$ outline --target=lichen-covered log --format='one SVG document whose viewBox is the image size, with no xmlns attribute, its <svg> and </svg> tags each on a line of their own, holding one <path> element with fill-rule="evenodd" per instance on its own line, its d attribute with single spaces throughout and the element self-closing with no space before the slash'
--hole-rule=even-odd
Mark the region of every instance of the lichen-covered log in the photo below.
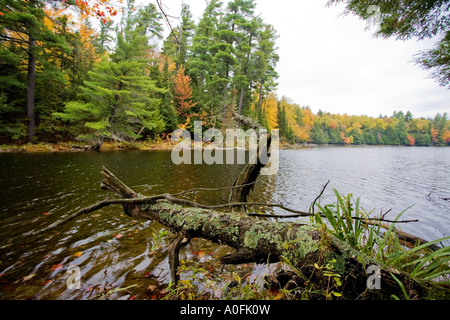
<svg viewBox="0 0 450 320">
<path fill-rule="evenodd" d="M 347 298 L 390 298 L 390 295 L 403 296 L 403 288 L 398 284 L 397 280 L 401 281 L 402 285 L 410 293 L 423 297 L 429 289 L 428 285 L 417 282 L 406 274 L 385 267 L 381 269 L 381 290 L 368 290 L 366 267 L 376 263 L 355 250 L 311 225 L 292 222 L 277 222 L 265 221 L 235 213 L 225 213 L 207 209 L 184 206 L 172 203 L 168 200 L 159 199 L 151 202 L 141 203 L 127 203 L 124 207 L 126 214 L 138 219 L 148 219 L 159 222 L 178 234 L 177 239 L 198 237 L 229 246 L 235 249 L 234 253 L 221 257 L 221 262 L 225 264 L 235 264 L 255 262 L 259 263 L 276 262 L 282 260 L 292 265 L 296 271 L 293 275 L 296 285 L 300 286 L 314 283 L 320 288 L 327 288 L 330 284 L 330 273 L 340 274 L 342 283 L 338 291 Z M 105 169 L 102 172 L 105 177 L 102 181 L 101 187 L 113 191 L 124 197 L 129 197 L 139 199 L 140 196 L 127 187 L 111 173 Z M 174 241 L 171 246 L 174 251 L 170 253 L 176 267 L 176 256 L 180 247 L 181 241 Z M 326 267 L 331 262 L 333 266 L 332 270 Z"/>
<path fill-rule="evenodd" d="M 236 249 L 237 253 L 221 258 L 223 263 L 233 263 L 279 261 L 283 255 L 295 264 L 309 255 L 317 252 L 320 244 L 320 235 L 317 229 L 305 224 L 286 222 L 274 223 L 232 213 L 223 213 L 211 210 L 199 208 L 186 208 L 178 204 L 173 204 L 166 200 L 157 200 L 152 203 L 144 204 L 124 204 L 124 210 L 126 214 L 138 219 L 147 219 L 156 221 L 171 229 L 176 233 L 180 233 L 189 238 L 198 237 L 210 240 L 214 242 L 224 244 Z M 136 198 L 140 196 L 128 187 L 109 171 L 105 167 L 102 172 L 105 178 L 101 181 L 101 189 L 112 191 L 124 198 Z"/>
<path fill-rule="evenodd" d="M 230 256 L 226 256 L 221 259 L 223 263 L 233 263 L 279 261 L 282 255 L 295 263 L 303 259 L 308 255 L 317 252 L 320 242 L 319 232 L 314 228 L 308 225 L 284 222 L 276 223 L 265 221 L 260 221 L 254 218 L 244 217 L 238 214 L 224 213 L 198 208 L 185 208 L 180 205 L 170 203 L 163 199 L 149 206 L 138 206 L 130 212 L 133 217 L 155 220 L 176 232 L 182 233 L 189 238 L 197 237 L 207 239 L 217 243 L 225 244 L 236 249 L 238 253 Z"/>
</svg>

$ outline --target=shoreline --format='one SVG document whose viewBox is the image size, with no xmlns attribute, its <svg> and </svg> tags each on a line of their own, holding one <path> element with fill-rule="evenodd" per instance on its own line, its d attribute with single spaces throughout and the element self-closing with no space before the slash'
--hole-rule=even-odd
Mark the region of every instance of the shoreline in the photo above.
<svg viewBox="0 0 450 320">
<path fill-rule="evenodd" d="M 0 145 L 0 153 L 43 153 L 66 152 L 91 152 L 94 150 L 88 150 L 89 145 L 85 145 L 78 142 L 62 142 L 58 143 L 42 142 L 34 144 L 30 143 L 24 144 L 6 144 Z M 146 141 L 142 142 L 132 142 L 134 143 L 126 142 L 104 142 L 99 151 L 101 152 L 114 151 L 127 151 L 131 150 L 144 151 L 171 151 L 178 143 L 169 140 L 164 140 L 160 141 L 154 141 L 150 142 Z M 280 149 L 286 149 L 296 147 L 280 142 Z M 238 150 L 243 150 L 242 148 L 234 147 L 222 147 L 223 150 L 233 149 Z M 304 147 L 309 147 L 316 146 L 318 145 L 305 145 Z M 202 146 L 203 150 L 209 145 L 207 144 Z M 193 143 L 190 149 L 194 149 Z"/>
<path fill-rule="evenodd" d="M 34 144 L 29 143 L 25 144 L 4 144 L 0 145 L 0 153 L 60 153 L 68 152 L 72 153 L 79 152 L 93 152 L 87 149 L 88 146 L 77 142 L 62 142 L 58 143 L 42 142 Z M 165 141 L 154 141 L 150 142 L 146 141 L 142 142 L 121 142 L 105 142 L 101 147 L 100 152 L 117 151 L 128 151 L 132 150 L 141 151 L 171 151 L 178 143 L 171 141 L 163 140 Z M 432 146 L 414 146 L 392 145 L 368 145 L 364 144 L 358 145 L 317 144 L 296 144 L 292 145 L 287 143 L 280 142 L 279 150 L 290 150 L 320 147 L 390 147 L 434 147 Z M 242 148 L 234 147 L 224 147 L 219 149 L 227 150 L 231 149 L 242 150 Z M 190 148 L 194 150 L 193 144 Z M 205 145 L 201 148 L 205 150 Z"/>
</svg>

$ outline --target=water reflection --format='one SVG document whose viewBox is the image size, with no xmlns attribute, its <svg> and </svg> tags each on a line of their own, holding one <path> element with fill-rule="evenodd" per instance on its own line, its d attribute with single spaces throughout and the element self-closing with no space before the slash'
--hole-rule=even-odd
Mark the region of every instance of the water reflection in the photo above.
<svg viewBox="0 0 450 320">
<path fill-rule="evenodd" d="M 186 189 L 231 186 L 243 165 L 173 165 L 169 152 L 128 152 L 33 154 L 0 154 L 0 186 L 1 190 L 0 213 L 0 299 L 93 299 L 113 288 L 137 284 L 142 292 L 150 285 L 170 281 L 166 247 L 173 235 L 160 233 L 164 229 L 156 223 L 133 220 L 123 214 L 120 206 L 106 208 L 79 218 L 58 229 L 35 238 L 26 238 L 23 234 L 40 229 L 88 205 L 113 195 L 99 188 L 101 166 L 104 165 L 135 190 L 147 195 L 178 192 Z M 276 176 L 261 177 L 250 197 L 254 201 L 277 202 L 296 209 L 306 211 L 327 180 L 332 180 L 322 199 L 322 203 L 334 201 L 333 187 L 345 194 L 352 192 L 361 197 L 363 208 L 378 214 L 392 208 L 389 217 L 393 218 L 407 207 L 414 206 L 405 213 L 404 218 L 418 218 L 420 223 L 404 225 L 402 229 L 429 240 L 450 234 L 450 203 L 442 199 L 450 197 L 450 148 L 355 147 L 351 148 L 331 147 L 280 151 L 280 170 Z M 183 259 L 201 259 L 212 266 L 228 249 L 199 239 L 183 251 Z M 196 192 L 194 201 L 215 204 L 227 201 L 230 189 L 211 192 Z M 69 264 L 79 266 L 82 274 L 82 290 L 68 290 L 66 283 Z M 160 246 L 155 246 L 154 238 L 160 235 Z M 201 257 L 192 253 L 201 251 L 209 253 Z M 272 209 L 277 213 L 283 213 L 278 209 Z"/>
</svg>

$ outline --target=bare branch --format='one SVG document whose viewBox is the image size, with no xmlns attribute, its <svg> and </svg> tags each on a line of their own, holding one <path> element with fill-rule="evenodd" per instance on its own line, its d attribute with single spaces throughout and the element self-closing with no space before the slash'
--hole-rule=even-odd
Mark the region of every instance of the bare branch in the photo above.
<svg viewBox="0 0 450 320">
<path fill-rule="evenodd" d="M 330 182 L 330 180 L 328 180 L 317 197 L 315 199 L 312 204 L 312 209 L 311 209 L 313 214 L 314 214 L 314 210 L 316 201 L 322 196 L 326 188 Z"/>
<path fill-rule="evenodd" d="M 255 216 L 269 218 L 296 218 L 301 217 L 314 216 L 314 214 L 312 213 L 296 210 L 286 207 L 283 204 L 271 203 L 238 202 L 215 205 L 208 205 L 199 203 L 189 200 L 176 198 L 169 194 L 162 194 L 153 196 L 136 198 L 103 200 L 92 205 L 84 208 L 69 216 L 52 224 L 44 229 L 31 233 L 32 236 L 38 235 L 51 230 L 64 224 L 78 217 L 111 205 L 123 204 L 121 205 L 132 204 L 136 205 L 143 204 L 148 204 L 153 203 L 158 200 L 166 200 L 172 203 L 177 204 L 185 205 L 198 208 L 214 210 L 212 209 L 228 208 L 246 206 L 253 206 L 276 207 L 295 214 L 287 215 L 255 214 L 250 213 L 249 216 Z M 417 222 L 419 220 L 407 220 L 395 221 L 376 218 L 370 218 L 352 217 L 352 219 L 358 220 L 362 220 L 364 223 L 371 224 L 370 221 L 401 223 Z"/>
<path fill-rule="evenodd" d="M 170 30 L 170 33 L 173 34 L 174 32 L 173 28 L 169 20 L 169 16 L 171 18 L 179 19 L 176 17 L 174 17 L 167 14 L 163 8 L 164 4 L 162 4 L 161 0 L 156 0 L 158 6 L 168 26 Z M 182 46 L 182 45 L 176 36 L 175 39 L 180 46 Z"/>
</svg>

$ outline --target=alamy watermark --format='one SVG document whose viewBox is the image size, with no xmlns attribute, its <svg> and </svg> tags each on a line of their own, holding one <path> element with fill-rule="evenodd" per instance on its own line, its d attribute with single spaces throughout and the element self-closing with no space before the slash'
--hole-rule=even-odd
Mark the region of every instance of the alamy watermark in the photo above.
<svg viewBox="0 0 450 320">
<path fill-rule="evenodd" d="M 80 289 L 81 287 L 81 272 L 79 267 L 74 265 L 70 265 L 66 271 L 69 275 L 68 279 L 66 280 L 66 284 L 68 289 Z"/>
<path fill-rule="evenodd" d="M 264 165 L 260 172 L 261 175 L 273 175 L 278 172 L 279 164 L 279 130 L 275 129 L 271 130 L 270 139 L 270 147 L 267 151 L 268 139 L 268 133 L 266 129 L 261 129 L 257 131 L 252 129 L 245 131 L 241 129 L 227 129 L 225 133 L 225 138 L 220 130 L 216 129 L 208 129 L 203 134 L 202 121 L 194 121 L 193 148 L 191 134 L 187 129 L 177 129 L 172 134 L 172 141 L 179 142 L 172 150 L 171 157 L 173 163 L 177 165 L 182 164 L 244 164 L 249 163 L 256 164 L 258 161 Z M 209 141 L 212 143 L 203 148 L 203 143 Z M 246 155 L 248 150 L 248 162 L 246 162 Z M 248 140 L 248 149 L 246 147 Z"/>
<path fill-rule="evenodd" d="M 366 285 L 369 290 L 373 290 L 373 289 L 377 290 L 381 289 L 381 268 L 377 265 L 371 265 L 367 268 L 366 272 L 369 276 L 366 281 Z"/>
<path fill-rule="evenodd" d="M 381 10 L 379 6 L 375 5 L 370 5 L 369 7 L 368 5 L 367 12 L 366 10 L 368 16 L 367 20 L 368 28 L 371 28 L 372 26 L 379 29 L 381 26 Z"/>
</svg>

